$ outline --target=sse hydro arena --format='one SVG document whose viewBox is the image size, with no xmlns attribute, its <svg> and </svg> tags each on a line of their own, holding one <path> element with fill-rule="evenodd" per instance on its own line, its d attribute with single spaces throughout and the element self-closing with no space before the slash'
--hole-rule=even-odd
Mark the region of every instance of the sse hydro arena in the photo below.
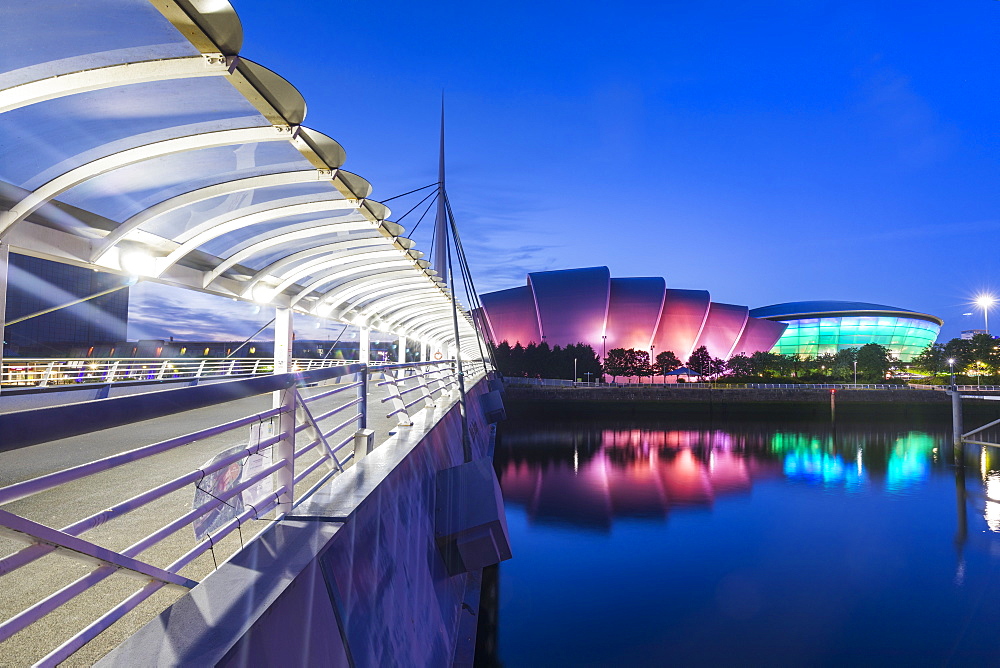
<svg viewBox="0 0 1000 668">
<path fill-rule="evenodd" d="M 771 350 L 787 326 L 783 323 L 750 316 L 749 307 L 713 302 L 707 291 L 667 289 L 664 278 L 612 278 L 607 266 L 528 273 L 526 286 L 482 294 L 481 299 L 486 322 L 496 343 L 507 341 L 510 345 L 546 342 L 550 346 L 587 343 L 603 358 L 606 351 L 618 348 L 650 351 L 653 355 L 670 350 L 683 362 L 697 348 L 704 345 L 713 357 L 728 359 L 734 355 Z"/>
<path fill-rule="evenodd" d="M 881 344 L 902 362 L 909 362 L 928 345 L 934 343 L 943 323 L 941 319 L 934 316 L 883 305 L 842 301 L 806 301 L 772 305 L 751 310 L 749 315 L 789 325 L 772 349 L 774 353 L 815 356 L 872 343 Z"/>
</svg>

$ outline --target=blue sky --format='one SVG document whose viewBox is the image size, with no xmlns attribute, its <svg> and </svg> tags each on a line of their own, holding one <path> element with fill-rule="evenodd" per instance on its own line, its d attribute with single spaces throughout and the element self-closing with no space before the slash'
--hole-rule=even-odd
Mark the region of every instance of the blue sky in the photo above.
<svg viewBox="0 0 1000 668">
<path fill-rule="evenodd" d="M 301 90 L 310 106 L 306 124 L 332 136 L 348 150 L 346 167 L 373 182 L 375 199 L 384 199 L 435 181 L 440 95 L 447 104 L 448 189 L 481 292 L 522 285 L 527 271 L 607 265 L 614 276 L 664 276 L 669 287 L 709 289 L 714 300 L 755 306 L 809 299 L 841 299 L 882 303 L 931 313 L 946 319 L 945 338 L 983 322 L 966 303 L 981 289 L 1000 291 L 1000 101 L 1000 1 L 984 0 L 941 3 L 788 1 L 784 2 L 535 3 L 285 2 L 277 12 L 273 3 L 233 0 L 246 32 L 242 55 L 275 70 Z M 133 337 L 162 331 L 152 307 L 164 298 L 176 300 L 180 319 L 188 299 L 145 286 L 133 290 Z M 233 338 L 254 332 L 253 306 L 225 302 Z M 422 249 L 429 250 L 430 221 L 413 235 Z M 415 204 L 419 196 L 392 201 L 397 217 Z"/>
</svg>

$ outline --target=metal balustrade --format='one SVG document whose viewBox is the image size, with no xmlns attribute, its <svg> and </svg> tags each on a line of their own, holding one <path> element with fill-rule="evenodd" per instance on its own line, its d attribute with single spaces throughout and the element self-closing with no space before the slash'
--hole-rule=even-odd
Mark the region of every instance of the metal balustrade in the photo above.
<svg viewBox="0 0 1000 668">
<path fill-rule="evenodd" d="M 0 415 L 0 434 L 8 450 L 97 430 L 125 427 L 155 415 L 170 419 L 196 408 L 224 408 L 238 402 L 272 400 L 274 407 L 146 445 L 0 487 L 0 536 L 25 545 L 0 558 L 5 598 L 38 585 L 38 568 L 42 566 L 60 586 L 15 612 L 7 609 L 0 625 L 0 643 L 82 599 L 94 618 L 66 638 L 44 640 L 54 646 L 38 665 L 58 665 L 160 590 L 174 590 L 149 616 L 161 610 L 249 540 L 367 451 L 369 387 L 387 388 L 390 395 L 380 400 L 393 406 L 385 417 L 397 417 L 399 424 L 411 423 L 411 413 L 456 393 L 457 381 L 454 361 L 374 366 L 331 362 L 327 368 L 185 388 L 104 400 L 108 408 L 95 417 L 85 404 L 63 405 L 20 414 Z M 37 507 L 80 496 L 76 519 L 58 529 L 46 525 Z M 94 507 L 80 491 L 114 483 L 121 480 L 120 498 L 106 506 Z M 174 456 L 199 446 L 146 489 L 141 483 L 165 456 Z M 67 558 L 90 565 L 87 572 L 60 579 Z M 133 536 L 121 531 L 122 522 L 131 517 L 142 528 Z M 117 598 L 98 588 L 113 579 Z M 192 466 L 189 462 L 214 453 L 207 463 Z M 25 430 L 25 420 L 35 419 L 34 429 Z M 369 384 L 369 374 L 382 378 L 377 384 Z M 90 421 L 73 419 L 86 414 Z"/>
<path fill-rule="evenodd" d="M 60 385 L 74 385 L 98 383 L 151 382 L 175 380 L 216 379 L 230 377 L 234 378 L 273 373 L 273 360 L 269 358 L 80 358 L 54 359 L 9 359 L 4 359 L 0 372 L 0 385 L 7 387 L 42 388 Z M 293 360 L 294 370 L 307 371 L 360 363 L 355 360 L 298 358 Z M 378 366 L 384 363 L 372 362 L 369 366 Z"/>
</svg>

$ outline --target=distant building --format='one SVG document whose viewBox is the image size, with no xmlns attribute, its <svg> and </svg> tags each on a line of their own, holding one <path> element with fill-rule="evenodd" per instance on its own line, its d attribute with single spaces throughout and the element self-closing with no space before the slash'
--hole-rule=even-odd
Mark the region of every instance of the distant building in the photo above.
<svg viewBox="0 0 1000 668">
<path fill-rule="evenodd" d="M 960 338 L 964 340 L 971 340 L 975 335 L 980 334 L 989 334 L 985 329 L 971 329 L 969 330 L 962 330 Z"/>
<path fill-rule="evenodd" d="M 129 288 L 125 287 L 114 292 L 19 323 L 4 328 L 4 355 L 9 356 L 59 357 L 68 355 L 71 349 L 87 348 L 109 344 L 127 339 Z M 122 285 L 126 279 L 120 276 L 19 254 L 11 253 L 9 259 L 5 318 L 6 322 Z"/>
<path fill-rule="evenodd" d="M 785 323 L 788 327 L 777 341 L 771 352 L 804 356 L 815 356 L 872 343 L 879 344 L 889 349 L 900 361 L 907 362 L 936 340 L 943 322 L 939 317 L 889 306 L 858 302 L 836 301 L 808 301 L 772 305 L 751 310 L 750 314 L 754 317 Z"/>
<path fill-rule="evenodd" d="M 607 267 L 587 268 L 529 273 L 526 286 L 481 295 L 485 319 L 496 343 L 507 341 L 510 345 L 546 342 L 549 346 L 588 343 L 602 358 L 607 350 L 622 348 L 649 351 L 655 356 L 658 352 L 671 351 L 681 360 L 686 360 L 696 348 L 704 345 L 713 357 L 728 359 L 734 355 L 770 350 L 785 328 L 784 324 L 749 316 L 749 307 L 715 302 L 706 290 L 667 289 L 665 279 L 656 277 L 612 278 Z"/>
</svg>

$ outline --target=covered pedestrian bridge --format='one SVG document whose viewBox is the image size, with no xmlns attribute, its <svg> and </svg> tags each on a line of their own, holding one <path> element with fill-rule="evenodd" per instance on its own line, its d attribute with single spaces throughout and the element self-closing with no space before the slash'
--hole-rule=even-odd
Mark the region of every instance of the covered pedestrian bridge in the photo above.
<svg viewBox="0 0 1000 668">
<path fill-rule="evenodd" d="M 30 385 L 46 397 L 0 408 L 0 665 L 93 662 L 242 551 L 257 533 L 283 522 L 313 493 L 345 480 L 359 509 L 372 494 L 373 480 L 392 480 L 391 489 L 434 489 L 434 472 L 486 456 L 489 433 L 477 401 L 465 406 L 464 382 L 473 398 L 485 393 L 487 365 L 475 323 L 441 276 L 448 267 L 432 267 L 363 178 L 344 169 L 347 155 L 335 139 L 306 125 L 306 101 L 288 81 L 244 55 L 240 19 L 226 0 L 41 0 L 0 6 L 4 37 L 0 56 L 0 315 L 11 252 L 274 308 L 274 364 L 240 362 L 142 365 L 112 361 L 87 366 L 92 386 L 116 386 L 102 395 L 64 392 L 73 378 L 66 360 L 35 360 Z M 295 312 L 360 327 L 361 359 L 337 363 L 299 363 L 291 358 Z M 420 344 L 420 361 L 373 366 L 366 357 L 371 329 Z M 404 480 L 398 466 L 418 456 L 432 463 Z M 419 455 L 429 434 L 442 446 Z M 464 580 L 442 596 L 464 596 Z M 419 537 L 434 549 L 433 525 Z M 439 573 L 427 571 L 428 587 L 442 581 Z M 4 367 L 0 379 L 16 377 Z"/>
</svg>

